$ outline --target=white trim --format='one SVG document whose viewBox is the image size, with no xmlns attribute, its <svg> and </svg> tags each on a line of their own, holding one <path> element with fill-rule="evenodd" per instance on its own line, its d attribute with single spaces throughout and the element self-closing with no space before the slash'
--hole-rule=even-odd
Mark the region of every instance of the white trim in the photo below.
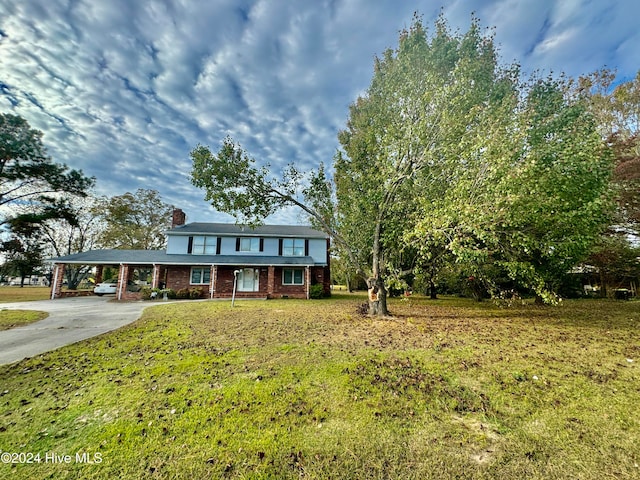
<svg viewBox="0 0 640 480">
<path fill-rule="evenodd" d="M 52 287 L 51 298 L 52 300 L 56 298 L 56 291 L 58 280 L 59 264 L 55 264 L 55 271 L 53 279 L 53 283 Z"/>
<path fill-rule="evenodd" d="M 238 286 L 237 290 L 240 292 L 259 292 L 259 283 L 260 269 L 256 268 L 241 268 L 240 271 L 241 272 L 238 276 Z M 252 275 L 253 279 L 252 281 L 252 285 L 250 289 L 244 289 L 244 275 L 246 271 L 252 271 Z"/>
<path fill-rule="evenodd" d="M 124 268 L 123 268 L 125 264 L 121 263 L 120 264 L 119 268 L 118 281 L 118 292 L 117 296 L 118 300 L 122 299 L 123 288 L 123 284 L 124 284 L 124 288 L 126 288 L 126 279 L 124 279 L 124 275 L 123 274 Z"/>
</svg>

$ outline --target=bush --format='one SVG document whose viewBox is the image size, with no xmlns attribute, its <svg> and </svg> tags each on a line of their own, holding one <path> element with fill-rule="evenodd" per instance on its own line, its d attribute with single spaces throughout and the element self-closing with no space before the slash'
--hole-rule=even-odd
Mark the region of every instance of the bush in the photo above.
<svg viewBox="0 0 640 480">
<path fill-rule="evenodd" d="M 166 289 L 162 291 L 163 294 L 166 293 L 168 299 L 177 299 L 177 293 L 172 289 Z"/>
<path fill-rule="evenodd" d="M 179 299 L 186 299 L 190 298 L 190 292 L 188 288 L 181 288 L 183 289 L 179 289 L 176 293 L 176 298 Z"/>
<path fill-rule="evenodd" d="M 309 291 L 309 295 L 311 299 L 320 299 L 324 298 L 325 294 L 324 293 L 324 288 L 322 284 L 313 284 L 315 285 L 311 285 Z"/>
<path fill-rule="evenodd" d="M 203 294 L 203 292 L 201 289 L 197 288 L 194 288 L 190 290 L 189 297 L 192 299 L 197 299 L 202 298 Z"/>
</svg>

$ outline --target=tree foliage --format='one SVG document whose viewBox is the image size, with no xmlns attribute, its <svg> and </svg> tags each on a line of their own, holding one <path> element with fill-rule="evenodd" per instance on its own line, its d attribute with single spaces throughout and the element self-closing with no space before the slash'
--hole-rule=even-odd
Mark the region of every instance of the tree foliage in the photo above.
<svg viewBox="0 0 640 480">
<path fill-rule="evenodd" d="M 370 274 L 384 291 L 380 280 L 405 267 L 412 267 L 410 250 L 418 248 L 424 256 L 434 252 L 434 244 L 444 240 L 432 231 L 427 235 L 419 234 L 411 238 L 406 235 L 429 212 L 431 199 L 442 198 L 449 184 L 456 181 L 461 189 L 472 188 L 485 166 L 470 151 L 475 148 L 477 137 L 502 124 L 499 114 L 512 105 L 516 89 L 517 67 L 501 68 L 498 64 L 493 38 L 482 34 L 477 20 L 473 20 L 469 31 L 463 34 L 451 34 L 444 19 L 438 19 L 433 34 L 429 34 L 417 17 L 411 28 L 401 33 L 398 49 L 386 51 L 375 63 L 374 75 L 369 90 L 351 106 L 347 128 L 338 135 L 345 154 L 339 154 L 335 164 L 335 172 L 339 219 L 351 243 L 358 246 L 357 251 L 361 262 L 368 258 L 371 265 Z"/>
<path fill-rule="evenodd" d="M 616 79 L 615 72 L 604 69 L 582 77 L 572 84 L 572 91 L 585 98 L 596 120 L 599 131 L 606 143 L 611 149 L 615 164 L 612 181 L 617 195 L 617 216 L 614 220 L 618 228 L 624 228 L 630 233 L 640 236 L 640 70 L 632 80 L 618 83 L 615 87 Z"/>
<path fill-rule="evenodd" d="M 138 189 L 135 193 L 128 192 L 122 195 L 104 198 L 98 208 L 105 226 L 98 240 L 104 248 L 127 249 L 160 249 L 165 247 L 166 243 L 165 231 L 170 227 L 173 207 L 161 200 L 159 193 L 155 190 Z"/>
<path fill-rule="evenodd" d="M 533 78 L 523 83 L 517 65 L 500 66 L 492 35 L 483 33 L 475 17 L 467 33 L 452 33 L 441 16 L 430 33 L 417 16 L 409 29 L 401 32 L 398 47 L 376 58 L 370 87 L 351 105 L 346 128 L 339 133 L 340 149 L 334 157 L 333 186 L 328 182 L 323 167 L 306 178 L 292 165 L 279 178 L 272 176 L 269 165 L 260 166 L 229 138 L 225 139 L 217 156 L 199 144 L 191 153 L 193 184 L 206 190 L 206 198 L 216 209 L 233 214 L 241 221 L 254 225 L 284 205 L 296 205 L 308 213 L 319 226 L 333 237 L 335 245 L 350 267 L 369 279 L 371 313 L 386 315 L 386 282 L 416 268 L 429 269 L 428 276 L 434 280 L 444 259 L 479 267 L 475 272 L 501 272 L 549 301 L 553 300 L 556 279 L 584 256 L 605 221 L 608 206 L 607 189 L 611 164 L 582 98 L 569 96 L 563 80 Z"/>
<path fill-rule="evenodd" d="M 45 253 L 51 257 L 58 257 L 87 251 L 100 247 L 99 238 L 105 226 L 101 213 L 102 202 L 93 195 L 86 198 L 72 197 L 69 202 L 69 207 L 75 221 L 70 221 L 64 218 L 50 219 L 39 225 L 38 231 L 44 245 Z M 65 264 L 65 275 L 67 282 L 67 288 L 74 291 L 81 281 L 88 276 L 94 266 L 88 265 L 79 265 Z"/>
<path fill-rule="evenodd" d="M 94 179 L 85 177 L 82 171 L 70 169 L 65 165 L 53 162 L 47 154 L 42 141 L 42 132 L 31 128 L 24 118 L 9 114 L 0 114 L 0 206 L 10 206 L 16 208 L 13 212 L 0 218 L 0 224 L 8 224 L 27 223 L 36 224 L 47 219 L 65 217 L 72 220 L 65 195 L 85 196 L 87 190 L 94 184 Z"/>
<path fill-rule="evenodd" d="M 12 275 L 20 277 L 20 286 L 23 287 L 25 278 L 34 274 L 39 273 L 43 262 L 43 248 L 41 243 L 36 236 L 26 236 L 14 233 L 10 239 L 0 244 L 0 250 L 5 258 L 2 268 L 3 274 L 8 275 Z"/>
</svg>

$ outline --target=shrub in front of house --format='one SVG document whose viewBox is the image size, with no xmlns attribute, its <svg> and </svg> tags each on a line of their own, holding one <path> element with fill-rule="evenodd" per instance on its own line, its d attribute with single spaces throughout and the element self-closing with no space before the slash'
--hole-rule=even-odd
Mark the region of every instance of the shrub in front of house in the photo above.
<svg viewBox="0 0 640 480">
<path fill-rule="evenodd" d="M 166 293 L 168 299 L 177 299 L 177 292 L 172 289 L 165 289 L 161 291 L 163 294 Z"/>
<path fill-rule="evenodd" d="M 309 291 L 309 297 L 312 299 L 320 299 L 330 295 L 325 295 L 324 288 L 322 284 L 315 284 L 310 286 Z"/>
<path fill-rule="evenodd" d="M 190 298 L 190 292 L 188 288 L 183 288 L 176 291 L 176 298 L 179 299 L 186 299 Z"/>
</svg>

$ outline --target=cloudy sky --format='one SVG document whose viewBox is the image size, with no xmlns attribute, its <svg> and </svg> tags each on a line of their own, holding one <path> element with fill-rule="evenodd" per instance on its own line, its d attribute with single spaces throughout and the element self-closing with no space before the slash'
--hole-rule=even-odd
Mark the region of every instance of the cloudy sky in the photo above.
<svg viewBox="0 0 640 480">
<path fill-rule="evenodd" d="M 366 89 L 371 79 L 374 56 L 397 44 L 398 31 L 410 25 L 414 11 L 420 12 L 429 27 L 442 9 L 451 26 L 466 31 L 473 11 L 484 27 L 494 27 L 503 63 L 520 62 L 525 71 L 562 72 L 574 77 L 606 66 L 617 70 L 620 79 L 631 79 L 640 68 L 640 2 L 636 0 L 163 0 L 0 0 L 0 112 L 19 114 L 44 133 L 44 141 L 53 160 L 67 164 L 97 178 L 97 194 L 112 196 L 142 188 L 159 190 L 163 201 L 185 209 L 189 221 L 226 221 L 232 218 L 214 211 L 203 200 L 203 192 L 189 184 L 190 152 L 199 142 L 216 151 L 226 134 L 234 138 L 255 158 L 276 168 L 293 162 L 303 169 L 315 168 L 321 161 L 329 164 L 338 145 L 336 134 L 346 123 L 349 105 Z M 296 222 L 294 212 L 284 212 L 269 219 L 268 223 Z"/>
</svg>

